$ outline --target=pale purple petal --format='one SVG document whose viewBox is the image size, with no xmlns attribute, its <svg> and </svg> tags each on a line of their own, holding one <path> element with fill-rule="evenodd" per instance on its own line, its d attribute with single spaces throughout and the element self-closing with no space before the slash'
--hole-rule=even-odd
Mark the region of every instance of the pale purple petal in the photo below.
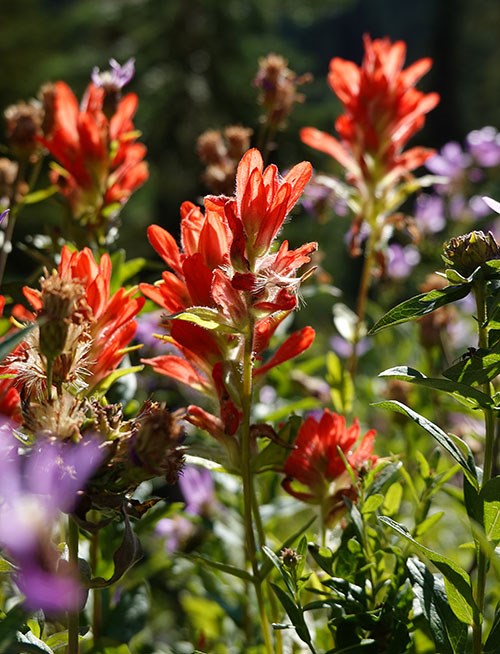
<svg viewBox="0 0 500 654">
<path fill-rule="evenodd" d="M 409 245 L 405 246 L 395 243 L 389 246 L 388 251 L 387 272 L 388 276 L 394 279 L 406 279 L 413 269 L 420 261 L 420 255 L 416 247 Z"/>
<path fill-rule="evenodd" d="M 183 471 L 179 479 L 179 485 L 184 498 L 186 502 L 186 511 L 191 514 L 202 515 L 206 514 L 216 503 L 214 491 L 214 485 L 211 473 L 207 469 L 191 466 L 187 466 Z"/>
<path fill-rule="evenodd" d="M 475 130 L 469 133 L 466 138 L 466 142 L 468 150 L 477 163 L 481 166 L 486 167 L 494 167 L 500 165 L 500 134 L 493 126 L 487 126 L 479 130 Z"/>
<path fill-rule="evenodd" d="M 419 228 L 425 233 L 436 233 L 442 231 L 446 225 L 445 211 L 444 206 L 444 201 L 441 196 L 433 194 L 422 194 L 417 197 L 415 205 L 414 216 Z"/>
</svg>

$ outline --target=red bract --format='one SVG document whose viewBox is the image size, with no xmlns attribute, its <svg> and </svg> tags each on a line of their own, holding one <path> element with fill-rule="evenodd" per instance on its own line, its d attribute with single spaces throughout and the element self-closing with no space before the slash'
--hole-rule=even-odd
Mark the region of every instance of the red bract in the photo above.
<svg viewBox="0 0 500 654">
<path fill-rule="evenodd" d="M 183 203 L 181 210 L 181 248 L 167 231 L 155 225 L 148 228 L 148 239 L 169 268 L 155 285 L 141 283 L 140 288 L 144 295 L 166 310 L 165 326 L 169 334 L 165 339 L 183 355 L 169 354 L 145 361 L 156 370 L 209 395 L 219 404 L 219 418 L 199 409 L 188 410 L 190 419 L 220 439 L 222 433 L 232 436 L 237 432 L 242 415 L 241 388 L 241 364 L 244 348 L 251 342 L 253 361 L 260 362 L 277 327 L 298 305 L 297 295 L 301 280 L 296 275 L 298 268 L 309 262 L 317 243 L 310 243 L 292 251 L 285 240 L 276 252 L 270 248 L 289 211 L 293 208 L 311 174 L 311 166 L 307 162 L 297 165 L 282 180 L 275 166 L 268 166 L 264 171 L 262 158 L 258 150 L 248 150 L 238 166 L 236 195 L 232 198 L 222 196 L 205 198 L 204 212 L 190 203 Z M 263 364 L 254 368 L 253 377 L 261 376 L 270 369 L 301 353 L 313 342 L 314 330 L 307 328 L 293 335 Z"/>
<path fill-rule="evenodd" d="M 377 458 L 372 454 L 375 435 L 375 430 L 368 431 L 360 441 L 360 430 L 357 418 L 349 428 L 344 417 L 325 409 L 323 414 L 319 420 L 311 416 L 305 419 L 300 428 L 294 444 L 294 449 L 285 462 L 284 471 L 286 476 L 282 483 L 285 490 L 296 498 L 306 502 L 321 505 L 323 515 L 327 522 L 332 520 L 337 512 L 344 506 L 342 496 L 355 498 L 356 494 L 351 477 L 346 468 L 344 460 L 339 452 L 343 454 L 355 474 L 373 463 Z"/>
<path fill-rule="evenodd" d="M 75 96 L 66 83 L 59 81 L 53 86 L 53 123 L 49 132 L 40 140 L 58 162 L 51 174 L 52 182 L 57 185 L 60 192 L 67 197 L 74 217 L 83 223 L 98 228 L 106 225 L 110 214 L 126 202 L 132 193 L 148 179 L 147 165 L 143 160 L 146 153 L 145 145 L 136 142 L 137 135 L 132 120 L 139 102 L 135 94 L 127 94 L 119 102 L 113 115 L 108 119 L 104 111 L 105 89 L 89 84 L 80 108 Z"/>
<path fill-rule="evenodd" d="M 21 422 L 21 409 L 19 393 L 14 384 L 15 380 L 12 378 L 4 378 L 0 380 L 0 415 L 9 417 L 16 422 Z M 2 316 L 5 306 L 5 297 L 0 294 L 0 317 Z M 0 363 L 0 374 L 8 374 L 8 370 Z"/>
<path fill-rule="evenodd" d="M 87 368 L 89 375 L 85 378 L 90 390 L 94 387 L 119 365 L 136 331 L 136 323 L 134 319 L 144 305 L 144 298 L 133 298 L 133 291 L 121 288 L 111 295 L 110 289 L 112 268 L 109 254 L 103 254 L 98 264 L 90 249 L 85 247 L 81 252 L 76 251 L 72 252 L 64 245 L 61 255 L 61 260 L 57 271 L 62 280 L 70 280 L 80 283 L 84 288 L 85 301 L 77 308 L 90 338 Z M 43 307 L 39 291 L 26 287 L 22 291 L 37 314 Z"/>
<path fill-rule="evenodd" d="M 388 39 L 372 39 L 366 34 L 364 38 L 365 54 L 360 68 L 353 62 L 334 57 L 330 63 L 329 84 L 343 105 L 345 113 L 336 120 L 335 127 L 341 138 L 340 142 L 334 137 L 311 127 L 304 128 L 301 132 L 301 138 L 307 144 L 332 156 L 355 178 L 366 177 L 376 164 L 384 174 L 392 171 L 396 178 L 424 163 L 433 151 L 418 146 L 403 153 L 408 140 L 423 127 L 426 114 L 438 104 L 439 96 L 435 93 L 426 94 L 416 89 L 415 84 L 431 68 L 432 60 L 428 58 L 422 59 L 403 70 L 407 46 L 401 40 L 393 43 Z"/>
</svg>

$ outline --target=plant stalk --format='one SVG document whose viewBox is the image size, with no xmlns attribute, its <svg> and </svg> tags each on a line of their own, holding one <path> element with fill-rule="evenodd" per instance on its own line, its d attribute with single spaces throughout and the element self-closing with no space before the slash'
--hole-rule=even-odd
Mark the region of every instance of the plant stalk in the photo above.
<svg viewBox="0 0 500 654">
<path fill-rule="evenodd" d="M 79 527 L 72 517 L 68 515 L 68 539 L 69 565 L 72 570 L 78 570 Z M 79 613 L 76 609 L 75 611 L 68 612 L 67 618 L 68 634 L 68 641 L 67 654 L 79 654 Z"/>
<path fill-rule="evenodd" d="M 244 523 L 247 558 L 252 568 L 253 582 L 256 595 L 261 626 L 266 654 L 274 654 L 262 588 L 262 582 L 257 557 L 257 546 L 254 529 L 253 500 L 255 494 L 253 474 L 251 466 L 252 458 L 252 446 L 250 432 L 251 411 L 253 395 L 253 325 L 250 324 L 245 335 L 243 361 L 242 398 L 242 407 L 243 417 L 241 425 L 241 469 L 243 489 L 244 513 Z"/>
<path fill-rule="evenodd" d="M 478 615 L 474 621 L 473 628 L 473 654 L 482 654 L 482 623 L 484 611 L 487 571 L 487 555 L 481 545 L 477 542 L 476 546 L 477 556 L 477 574 L 475 594 L 475 599 L 478 610 Z M 483 410 L 485 421 L 485 437 L 483 471 L 481 490 L 488 483 L 492 476 L 493 466 L 493 459 L 495 448 L 495 416 L 490 407 Z M 486 281 L 477 279 L 473 286 L 476 303 L 478 330 L 478 344 L 480 348 L 487 349 L 489 345 L 488 340 L 488 322 L 486 299 Z M 489 382 L 485 382 L 482 386 L 482 391 L 491 397 L 491 386 Z"/>
</svg>

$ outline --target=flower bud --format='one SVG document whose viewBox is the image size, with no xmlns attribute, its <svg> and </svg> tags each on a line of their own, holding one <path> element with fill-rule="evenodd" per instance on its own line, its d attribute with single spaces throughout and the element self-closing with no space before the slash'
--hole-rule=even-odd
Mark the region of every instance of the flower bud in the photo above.
<svg viewBox="0 0 500 654">
<path fill-rule="evenodd" d="M 36 99 L 28 103 L 22 102 L 9 106 L 4 113 L 7 125 L 6 132 L 7 139 L 14 153 L 18 156 L 30 156 L 40 147 L 37 138 L 41 133 L 41 126 L 43 118 L 43 110 L 41 105 Z"/>
<path fill-rule="evenodd" d="M 467 234 L 453 238 L 444 245 L 443 260 L 461 275 L 467 278 L 479 267 L 488 261 L 500 258 L 500 247 L 491 232 L 486 235 L 481 231 L 474 231 Z"/>
<path fill-rule="evenodd" d="M 284 566 L 289 569 L 293 569 L 297 567 L 302 556 L 297 553 L 297 551 L 291 548 L 285 548 L 280 552 L 280 557 L 282 561 Z"/>
<path fill-rule="evenodd" d="M 52 361 L 64 351 L 66 343 L 70 321 L 69 319 L 78 306 L 80 300 L 83 296 L 83 287 L 77 282 L 64 280 L 55 272 L 50 276 L 41 280 L 41 298 L 43 305 L 41 316 L 47 319 L 40 327 L 40 351 L 48 360 Z"/>
</svg>

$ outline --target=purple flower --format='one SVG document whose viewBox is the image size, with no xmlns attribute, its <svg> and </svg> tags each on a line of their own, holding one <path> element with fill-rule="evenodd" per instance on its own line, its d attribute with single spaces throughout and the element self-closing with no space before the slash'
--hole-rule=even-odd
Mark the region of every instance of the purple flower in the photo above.
<svg viewBox="0 0 500 654">
<path fill-rule="evenodd" d="M 196 529 L 195 525 L 188 519 L 179 515 L 177 515 L 172 518 L 164 518 L 159 521 L 156 526 L 156 533 L 160 536 L 165 539 L 165 547 L 168 553 L 172 553 L 182 549 L 183 547 L 195 533 Z"/>
<path fill-rule="evenodd" d="M 453 141 L 444 145 L 440 152 L 427 160 L 425 166 L 433 173 L 437 175 L 442 175 L 454 180 L 460 177 L 465 169 L 470 165 L 470 156 L 463 151 L 459 143 Z"/>
<path fill-rule="evenodd" d="M 163 330 L 160 326 L 162 314 L 166 313 L 162 310 L 140 314 L 137 319 L 137 327 L 135 337 L 136 341 L 144 344 L 144 345 L 148 350 L 157 351 L 161 350 L 164 353 L 166 343 L 153 335 L 156 333 L 162 333 Z"/>
<path fill-rule="evenodd" d="M 0 225 L 5 218 L 8 216 L 10 209 L 6 209 L 0 213 Z"/>
<path fill-rule="evenodd" d="M 68 564 L 60 561 L 60 555 L 52 539 L 52 533 L 59 521 L 61 511 L 68 512 L 74 508 L 78 491 L 82 490 L 88 478 L 99 463 L 101 457 L 98 444 L 92 440 L 75 445 L 46 442 L 35 445 L 31 451 L 19 451 L 17 442 L 12 435 L 12 427 L 4 424 L 0 432 L 0 544 L 18 565 L 17 583 L 25 598 L 26 606 L 31 609 L 43 609 L 50 612 L 76 609 L 80 605 L 81 595 L 75 572 L 70 569 Z"/>
<path fill-rule="evenodd" d="M 100 87 L 110 87 L 116 90 L 121 90 L 124 86 L 130 82 L 134 75 L 135 71 L 135 58 L 130 58 L 122 67 L 113 57 L 109 62 L 111 70 L 102 71 L 101 73 L 99 67 L 94 67 L 91 74 L 91 79 L 95 86 Z"/>
<path fill-rule="evenodd" d="M 348 359 L 352 354 L 352 344 L 346 339 L 339 335 L 334 335 L 329 341 L 331 347 L 338 356 L 344 359 Z M 358 343 L 356 348 L 357 356 L 360 357 L 364 355 L 371 347 L 370 339 L 366 338 L 362 338 Z"/>
<path fill-rule="evenodd" d="M 417 197 L 415 205 L 414 216 L 419 226 L 424 233 L 436 233 L 442 231 L 446 225 L 444 201 L 441 196 L 433 194 L 421 194 Z"/>
<path fill-rule="evenodd" d="M 467 149 L 474 159 L 480 166 L 487 167 L 494 167 L 500 164 L 500 135 L 494 127 L 490 126 L 486 126 L 479 130 L 475 130 L 469 133 L 466 138 Z"/>
<path fill-rule="evenodd" d="M 420 261 L 420 255 L 416 247 L 411 245 L 403 246 L 394 242 L 394 244 L 389 244 L 387 262 L 387 272 L 388 276 L 394 279 L 405 279 L 410 274 L 412 270 Z"/>
<path fill-rule="evenodd" d="M 192 514 L 202 516 L 207 516 L 217 509 L 217 504 L 215 496 L 213 479 L 211 474 L 208 469 L 192 466 L 186 466 L 179 478 L 179 485 L 184 498 L 186 502 L 186 512 Z"/>
</svg>

